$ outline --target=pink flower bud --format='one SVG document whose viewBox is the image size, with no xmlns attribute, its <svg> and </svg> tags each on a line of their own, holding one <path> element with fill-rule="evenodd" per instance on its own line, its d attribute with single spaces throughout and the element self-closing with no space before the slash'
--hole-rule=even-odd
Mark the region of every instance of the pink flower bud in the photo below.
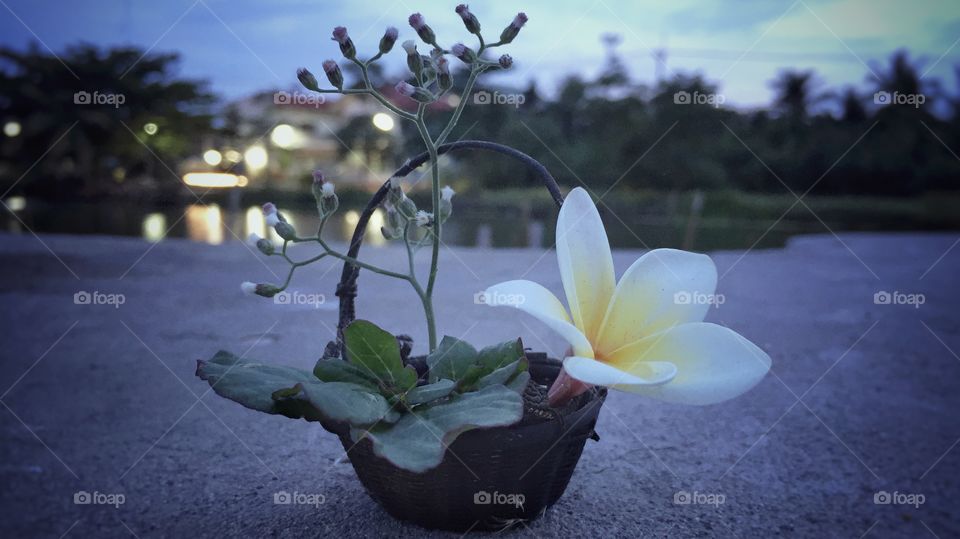
<svg viewBox="0 0 960 539">
<path fill-rule="evenodd" d="M 528 19 L 525 13 L 522 12 L 517 14 L 511 23 L 505 28 L 501 34 L 500 40 L 502 44 L 511 43 L 518 34 L 521 28 L 524 26 Z"/>
<path fill-rule="evenodd" d="M 349 37 L 346 27 L 338 26 L 333 31 L 333 35 L 332 39 L 336 41 L 341 45 L 345 45 Z"/>
<path fill-rule="evenodd" d="M 316 91 L 319 90 L 318 83 L 314 75 L 310 71 L 305 68 L 299 68 L 297 71 L 297 76 L 299 80 L 304 87 L 308 89 Z"/>
<path fill-rule="evenodd" d="M 408 97 L 412 97 L 415 92 L 415 88 L 410 84 L 404 81 L 400 81 L 402 82 L 397 83 L 395 87 L 396 91 L 400 94 Z"/>
<path fill-rule="evenodd" d="M 414 28 L 419 36 L 424 42 L 432 45 L 436 45 L 436 37 L 432 29 L 427 25 L 423 16 L 419 13 L 413 13 L 408 20 L 410 26 Z"/>
<path fill-rule="evenodd" d="M 451 52 L 460 60 L 468 64 L 472 64 L 478 58 L 475 52 L 461 43 L 458 43 L 451 47 Z"/>
<path fill-rule="evenodd" d="M 425 26 L 425 19 L 422 14 L 418 13 L 414 13 L 409 17 L 408 21 L 411 27 L 418 31 Z"/>
<path fill-rule="evenodd" d="M 387 28 L 379 44 L 379 50 L 381 54 L 386 54 L 391 51 L 398 37 L 398 29 L 392 26 Z"/>
<path fill-rule="evenodd" d="M 468 31 L 474 34 L 480 34 L 480 24 L 476 16 L 469 11 L 469 6 L 465 4 L 461 4 L 456 7 L 456 12 L 462 19 L 465 26 Z"/>
<path fill-rule="evenodd" d="M 336 61 L 330 60 L 325 60 L 322 65 L 328 80 L 333 86 L 339 90 L 342 89 L 343 83 L 343 75 Z"/>
<path fill-rule="evenodd" d="M 333 40 L 339 43 L 339 45 L 341 52 L 346 58 L 351 59 L 355 58 L 356 54 L 356 50 L 354 45 L 347 32 L 346 27 L 338 26 L 333 31 Z"/>
</svg>

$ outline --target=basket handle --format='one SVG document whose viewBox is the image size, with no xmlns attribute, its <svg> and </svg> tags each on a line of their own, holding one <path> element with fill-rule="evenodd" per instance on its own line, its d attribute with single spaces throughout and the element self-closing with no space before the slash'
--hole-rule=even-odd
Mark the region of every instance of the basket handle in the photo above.
<svg viewBox="0 0 960 539">
<path fill-rule="evenodd" d="M 520 161 L 533 171 L 543 182 L 558 208 L 563 204 L 563 197 L 556 181 L 544 165 L 528 155 L 511 147 L 493 142 L 476 140 L 464 140 L 440 145 L 437 149 L 437 154 L 442 155 L 451 151 L 465 149 L 486 150 L 506 155 Z M 337 330 L 337 341 L 327 344 L 326 357 L 345 357 L 343 346 L 343 331 L 355 318 L 355 299 L 358 293 L 357 282 L 360 268 L 345 260 L 336 293 L 339 298 L 339 320 Z M 389 192 L 390 184 L 389 179 L 373 195 L 360 216 L 352 236 L 347 255 L 353 259 L 357 259 L 370 217 Z M 429 160 L 429 154 L 424 152 L 407 161 L 404 165 L 395 171 L 392 177 L 402 178 Z"/>
</svg>

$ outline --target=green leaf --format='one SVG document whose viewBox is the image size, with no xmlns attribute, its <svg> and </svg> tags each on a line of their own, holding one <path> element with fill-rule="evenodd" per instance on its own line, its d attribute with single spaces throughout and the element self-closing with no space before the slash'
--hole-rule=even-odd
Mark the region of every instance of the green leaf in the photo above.
<svg viewBox="0 0 960 539">
<path fill-rule="evenodd" d="M 377 388 L 377 380 L 370 378 L 363 369 L 346 361 L 339 359 L 319 359 L 313 370 L 314 375 L 320 380 L 324 382 L 345 382 Z"/>
<path fill-rule="evenodd" d="M 523 371 L 514 376 L 513 378 L 505 384 L 507 388 L 520 394 L 523 394 L 530 380 L 530 375 L 528 371 Z"/>
<path fill-rule="evenodd" d="M 467 342 L 448 336 L 444 336 L 440 344 L 436 350 L 427 356 L 427 362 L 429 369 L 430 382 L 434 382 L 440 379 L 461 380 L 471 366 L 476 362 L 478 354 L 475 348 Z"/>
<path fill-rule="evenodd" d="M 313 374 L 305 370 L 259 363 L 240 359 L 234 355 L 221 350 L 210 361 L 198 361 L 197 376 L 209 382 L 216 393 L 249 408 L 263 412 L 316 421 L 323 419 L 348 422 L 356 426 L 370 425 L 379 421 L 396 421 L 399 416 L 373 386 L 340 382 L 319 382 Z"/>
<path fill-rule="evenodd" d="M 421 473 L 440 464 L 446 448 L 461 433 L 474 428 L 505 426 L 518 422 L 523 416 L 523 403 L 519 394 L 503 386 L 496 385 L 487 387 L 479 391 L 460 395 L 455 395 L 448 400 L 437 404 L 425 406 L 405 414 L 394 425 L 377 425 L 369 430 L 351 429 L 351 435 L 356 442 L 366 435 L 371 439 L 375 453 L 391 462 L 397 466 L 415 473 Z"/>
<path fill-rule="evenodd" d="M 466 392 L 472 390 L 479 379 L 486 374 L 485 368 L 478 364 L 473 364 L 467 369 L 466 373 L 462 376 L 458 382 L 458 390 L 461 392 Z"/>
<path fill-rule="evenodd" d="M 418 379 L 418 375 L 415 367 L 408 365 L 396 373 L 395 372 L 396 379 L 394 393 L 405 393 L 417 386 Z"/>
<path fill-rule="evenodd" d="M 370 322 L 363 320 L 355 320 L 344 331 L 344 338 L 346 346 L 347 356 L 350 362 L 360 368 L 366 375 L 387 385 L 398 385 L 397 376 L 407 376 L 399 374 L 404 367 L 401 359 L 399 346 L 394 336 Z"/>
<path fill-rule="evenodd" d="M 480 389 L 491 385 L 504 384 L 516 374 L 521 363 L 521 359 L 499 368 L 477 380 L 475 388 Z"/>
<path fill-rule="evenodd" d="M 518 339 L 486 347 L 479 352 L 475 361 L 457 380 L 458 386 L 458 391 L 467 392 L 491 385 L 504 384 L 516 374 L 527 369 L 527 362 L 524 354 L 522 342 Z"/>
<path fill-rule="evenodd" d="M 513 341 L 508 341 L 499 344 L 486 347 L 481 350 L 478 355 L 478 363 L 482 365 L 488 373 L 512 363 L 525 356 L 523 345 L 521 338 Z"/>
<path fill-rule="evenodd" d="M 297 384 L 294 388 L 299 394 L 292 398 L 306 401 L 324 418 L 334 421 L 347 422 L 353 426 L 370 425 L 382 420 L 389 422 L 399 420 L 400 414 L 392 409 L 385 398 L 374 390 L 367 386 L 342 382 L 322 382 L 315 381 Z"/>
<path fill-rule="evenodd" d="M 239 403 L 248 408 L 272 414 L 280 414 L 296 418 L 303 415 L 296 405 L 291 406 L 277 403 L 272 397 L 273 393 L 290 387 L 302 382 L 310 383 L 316 380 L 312 374 L 305 370 L 281 366 L 258 363 L 241 359 L 227 351 L 219 351 L 208 361 L 198 360 L 196 375 L 209 383 L 214 391 L 221 396 Z"/>
<path fill-rule="evenodd" d="M 406 397 L 407 404 L 412 405 L 417 405 L 448 396 L 454 389 L 456 385 L 452 380 L 442 379 L 434 383 L 417 387 L 407 392 Z"/>
</svg>

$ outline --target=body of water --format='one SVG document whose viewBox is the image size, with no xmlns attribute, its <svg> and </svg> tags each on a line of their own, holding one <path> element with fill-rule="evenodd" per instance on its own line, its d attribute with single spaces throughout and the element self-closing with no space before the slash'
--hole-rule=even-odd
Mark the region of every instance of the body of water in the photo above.
<svg viewBox="0 0 960 539">
<path fill-rule="evenodd" d="M 123 203 L 90 203 L 56 204 L 13 197 L 6 201 L 5 230 L 12 233 L 96 234 L 139 237 L 153 243 L 168 237 L 181 238 L 211 244 L 245 240 L 251 234 L 268 235 L 260 206 L 220 203 L 160 207 Z M 708 250 L 782 246 L 790 235 L 823 231 L 808 226 L 803 227 L 784 221 L 771 228 L 772 222 L 736 220 L 691 220 L 686 217 L 652 217 L 604 214 L 608 233 L 613 248 L 645 248 L 668 247 Z M 550 247 L 554 241 L 555 216 L 538 218 L 512 208 L 458 208 L 444 227 L 444 242 L 449 245 L 495 247 Z M 331 241 L 348 241 L 359 218 L 359 209 L 342 208 L 326 226 L 324 238 Z M 280 209 L 302 235 L 312 235 L 320 223 L 313 209 L 289 210 Z M 379 209 L 371 218 L 365 240 L 366 245 L 379 246 L 387 243 L 380 233 L 384 215 Z"/>
</svg>

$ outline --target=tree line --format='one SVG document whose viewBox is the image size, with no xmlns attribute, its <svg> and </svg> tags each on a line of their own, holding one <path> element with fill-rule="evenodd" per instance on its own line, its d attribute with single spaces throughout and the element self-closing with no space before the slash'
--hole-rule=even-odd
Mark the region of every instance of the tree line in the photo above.
<svg viewBox="0 0 960 539">
<path fill-rule="evenodd" d="M 906 195 L 957 189 L 960 165 L 960 95 L 921 75 L 921 65 L 899 50 L 883 66 L 877 66 L 866 90 L 824 88 L 815 72 L 785 69 L 770 83 L 775 95 L 771 105 L 753 111 L 726 107 L 721 87 L 698 74 L 677 74 L 651 87 L 631 79 L 621 59 L 612 56 L 597 77 L 569 76 L 552 98 L 545 98 L 534 83 L 519 91 L 493 86 L 480 88 L 484 95 L 468 104 L 453 138 L 487 139 L 509 144 L 539 159 L 566 186 L 587 182 L 596 189 L 733 190 L 763 193 L 806 192 L 841 195 Z M 104 49 L 82 44 L 55 56 L 35 46 L 22 51 L 0 48 L 0 124 L 17 123 L 16 135 L 0 135 L 0 187 L 47 198 L 94 196 L 127 192 L 136 196 L 176 193 L 182 186 L 167 165 L 198 154 L 204 141 L 229 136 L 229 111 L 209 89 L 208 81 L 184 79 L 176 74 L 178 55 L 149 53 L 131 47 Z M 537 181 L 509 161 L 462 153 L 454 157 L 463 174 L 487 188 L 527 187 Z M 365 136 L 382 137 L 367 121 L 351 122 L 338 138 L 363 144 Z M 407 142 L 386 152 L 398 164 L 415 151 L 416 133 L 404 132 Z M 391 79 L 378 71 L 373 75 L 387 84 Z M 459 72 L 454 81 L 461 86 L 467 77 Z"/>
</svg>

